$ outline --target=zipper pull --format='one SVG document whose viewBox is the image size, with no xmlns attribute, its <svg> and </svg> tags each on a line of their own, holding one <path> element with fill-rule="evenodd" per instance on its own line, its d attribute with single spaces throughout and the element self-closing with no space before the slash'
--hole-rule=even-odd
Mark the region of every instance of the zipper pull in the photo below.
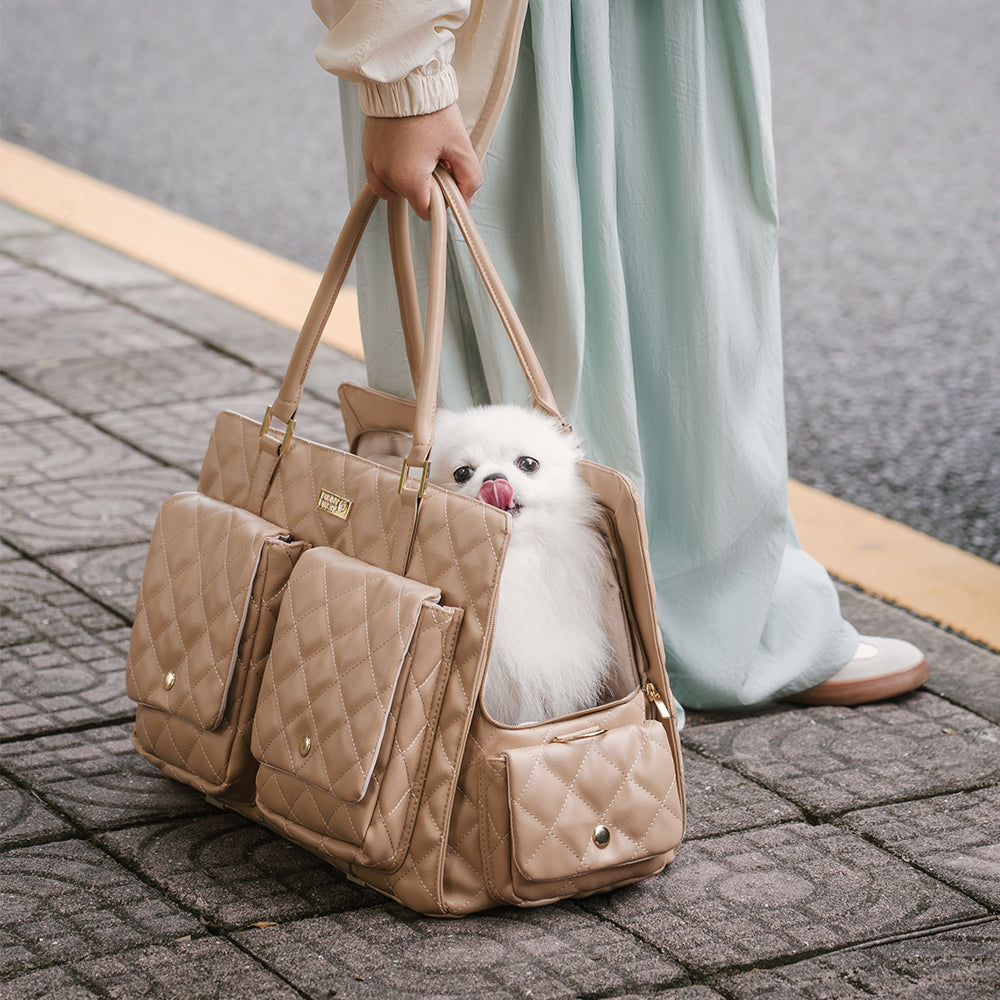
<svg viewBox="0 0 1000 1000">
<path fill-rule="evenodd" d="M 666 720 L 672 718 L 673 714 L 664 702 L 658 690 L 650 680 L 644 687 L 644 693 L 647 699 L 655 708 L 661 720 Z"/>
</svg>

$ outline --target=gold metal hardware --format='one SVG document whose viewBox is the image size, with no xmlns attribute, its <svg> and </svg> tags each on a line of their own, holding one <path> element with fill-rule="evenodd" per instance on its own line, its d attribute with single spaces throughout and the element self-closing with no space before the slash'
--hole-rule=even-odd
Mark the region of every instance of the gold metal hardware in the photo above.
<svg viewBox="0 0 1000 1000">
<path fill-rule="evenodd" d="M 292 439 L 296 420 L 292 419 L 286 424 L 283 438 L 278 449 L 278 455 L 281 456 L 285 453 Z M 272 418 L 272 407 L 268 404 L 259 432 L 259 437 L 263 437 L 269 430 Z"/>
<path fill-rule="evenodd" d="M 419 500 L 423 498 L 427 479 L 429 474 L 430 464 L 429 460 L 424 462 L 417 495 Z M 405 460 L 404 460 L 397 492 L 401 494 L 408 476 L 409 471 L 409 467 Z"/>
<path fill-rule="evenodd" d="M 661 720 L 665 720 L 672 717 L 672 713 L 664 702 L 658 690 L 652 682 L 647 682 L 644 688 L 644 693 L 647 699 L 655 708 Z"/>
<path fill-rule="evenodd" d="M 303 735 L 299 744 L 299 753 L 304 757 L 308 755 L 311 749 L 312 743 L 311 738 L 307 735 Z"/>
<path fill-rule="evenodd" d="M 611 832 L 606 826 L 600 825 L 595 830 L 593 836 L 593 841 L 599 849 L 604 849 L 609 845 L 611 838 Z"/>
<path fill-rule="evenodd" d="M 166 690 L 170 690 L 174 686 L 176 679 L 176 675 L 171 671 L 167 671 L 163 677 L 163 686 Z"/>
<path fill-rule="evenodd" d="M 551 742 L 558 743 L 568 743 L 587 738 L 596 737 L 605 734 L 608 730 L 596 727 L 566 735 L 554 736 Z"/>
<path fill-rule="evenodd" d="M 354 502 L 322 488 L 315 504 L 318 508 L 340 519 L 347 521 Z"/>
</svg>

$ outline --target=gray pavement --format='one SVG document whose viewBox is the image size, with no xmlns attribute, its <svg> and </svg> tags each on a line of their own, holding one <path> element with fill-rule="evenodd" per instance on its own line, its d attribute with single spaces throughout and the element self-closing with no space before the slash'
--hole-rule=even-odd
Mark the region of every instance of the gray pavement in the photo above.
<svg viewBox="0 0 1000 1000">
<path fill-rule="evenodd" d="M 995 178 L 1000 175 L 1000 7 L 992 0 L 809 0 L 767 0 L 779 186 L 790 464 L 793 476 L 993 561 L 1000 561 L 1000 197 Z M 120 0 L 2 0 L 0 133 L 8 139 L 317 269 L 322 265 L 348 206 L 336 83 L 315 65 L 311 52 L 324 31 L 306 1 L 243 0 L 239 5 L 188 0 L 125 6 Z"/>
<path fill-rule="evenodd" d="M 500 909 L 454 922 L 421 918 L 349 882 L 316 858 L 163 777 L 131 749 L 133 709 L 124 692 L 124 659 L 145 548 L 157 507 L 171 492 L 192 486 L 213 415 L 226 405 L 257 414 L 272 399 L 292 338 L 288 332 L 30 216 L 4 206 L 0 219 L 0 290 L 5 326 L 0 359 L 4 444 L 0 540 L 3 616 L 0 637 L 0 994 L 4 1000 L 106 998 L 358 998 L 673 998 L 679 1000 L 774 998 L 993 998 L 1000 987 L 1000 659 L 939 628 L 843 587 L 844 613 L 866 631 L 907 637 L 926 648 L 934 671 L 927 687 L 905 698 L 855 709 L 775 707 L 741 716 L 694 714 L 684 734 L 690 820 L 688 839 L 663 875 L 608 895 L 532 910 Z M 334 392 L 341 379 L 361 376 L 360 365 L 323 346 L 311 377 L 298 425 L 307 435 L 336 445 L 344 440 Z"/>
</svg>

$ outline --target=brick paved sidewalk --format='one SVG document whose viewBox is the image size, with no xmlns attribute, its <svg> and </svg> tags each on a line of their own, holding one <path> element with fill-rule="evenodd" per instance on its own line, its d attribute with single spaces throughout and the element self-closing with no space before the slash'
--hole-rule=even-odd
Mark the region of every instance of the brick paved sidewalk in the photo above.
<svg viewBox="0 0 1000 1000">
<path fill-rule="evenodd" d="M 273 395 L 293 340 L 287 331 L 6 206 L 0 216 L 0 294 L 2 298 L 2 632 L 0 636 L 0 995 L 5 999 L 110 997 L 259 998 L 678 998 L 987 998 L 1000 990 L 1000 658 L 863 595 L 842 589 L 845 612 L 863 631 L 907 637 L 926 648 L 934 671 L 928 688 L 900 700 L 856 709 L 784 707 L 744 716 L 694 716 L 684 734 L 690 819 L 688 840 L 664 875 L 610 895 L 533 910 L 502 909 L 456 922 L 420 918 L 347 881 L 317 859 L 162 777 L 132 750 L 123 667 L 137 586 L 155 511 L 168 494 L 193 485 L 212 419 L 224 406 L 260 414 Z M 308 436 L 343 444 L 335 387 L 362 374 L 360 364 L 322 347 L 299 419 Z"/>
</svg>

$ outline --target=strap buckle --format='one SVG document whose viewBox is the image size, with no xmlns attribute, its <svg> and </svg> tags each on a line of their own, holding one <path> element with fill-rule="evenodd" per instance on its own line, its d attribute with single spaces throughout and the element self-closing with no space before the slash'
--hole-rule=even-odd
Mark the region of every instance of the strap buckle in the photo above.
<svg viewBox="0 0 1000 1000">
<path fill-rule="evenodd" d="M 293 419 L 286 424 L 284 434 L 277 453 L 279 457 L 285 453 L 292 440 L 295 424 L 295 420 Z M 272 406 L 268 404 L 259 432 L 259 437 L 261 438 L 268 433 L 271 423 L 272 417 Z"/>
<path fill-rule="evenodd" d="M 418 500 L 423 498 L 430 467 L 430 461 L 424 461 L 422 470 L 417 495 Z M 397 492 L 401 495 L 408 477 L 409 467 L 405 459 L 403 463 Z"/>
</svg>

